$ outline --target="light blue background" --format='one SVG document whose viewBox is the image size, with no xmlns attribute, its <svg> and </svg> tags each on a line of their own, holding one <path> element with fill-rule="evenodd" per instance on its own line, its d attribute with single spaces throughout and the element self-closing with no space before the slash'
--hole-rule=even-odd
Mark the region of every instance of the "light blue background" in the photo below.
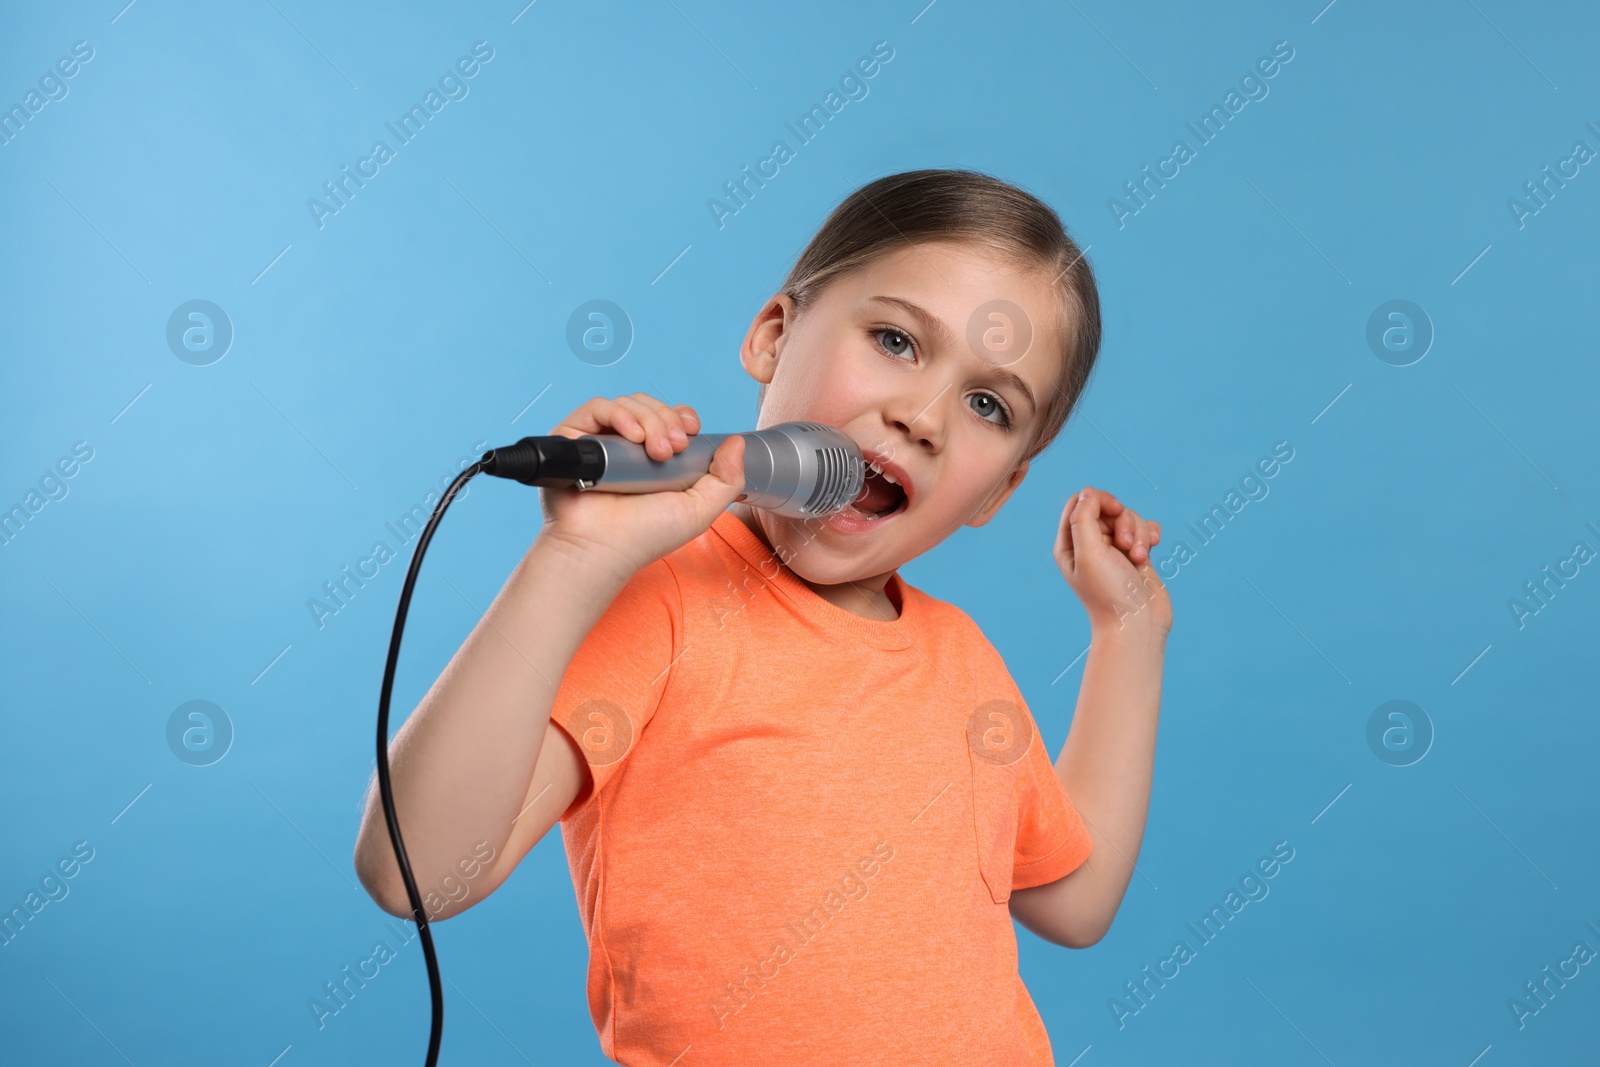
<svg viewBox="0 0 1600 1067">
<path fill-rule="evenodd" d="M 11 9 L 0 27 L 0 104 L 11 105 L 79 39 L 95 56 L 0 153 L 4 367 L 0 506 L 11 507 L 79 440 L 95 455 L 0 554 L 4 601 L 0 904 L 9 909 L 80 839 L 96 856 L 0 954 L 7 1062 L 318 1064 L 421 1060 L 429 1006 L 416 941 L 319 1033 L 306 1002 L 387 930 L 350 866 L 385 651 L 405 561 L 393 562 L 319 631 L 305 604 L 472 450 L 543 432 L 589 396 L 646 391 L 697 407 L 709 431 L 749 429 L 756 390 L 735 357 L 748 322 L 831 207 L 868 179 L 921 166 L 971 166 L 1022 184 L 1058 209 L 1098 271 L 1106 326 L 1100 366 L 1081 412 L 997 519 L 906 567 L 907 580 L 968 610 L 1002 651 L 1056 754 L 1076 702 L 1088 622 L 1049 554 L 1064 499 L 1086 483 L 1114 491 L 1177 539 L 1280 440 L 1295 457 L 1176 577 L 1155 783 L 1140 865 L 1111 934 L 1088 951 L 1058 949 L 1019 929 L 1021 964 L 1063 1067 L 1161 1062 L 1499 1065 L 1593 1061 L 1600 1036 L 1600 966 L 1587 966 L 1520 1030 L 1506 1002 L 1600 927 L 1595 643 L 1600 571 L 1589 565 L 1519 630 L 1506 602 L 1580 540 L 1600 550 L 1595 444 L 1597 165 L 1588 165 L 1520 229 L 1506 202 L 1600 126 L 1591 6 L 1474 0 L 1414 4 L 982 5 L 959 1 L 769 7 L 668 3 L 324 7 L 298 0 L 108 2 Z M 583 995 L 585 949 L 559 836 L 549 835 L 492 898 L 436 928 L 448 1001 L 444 1064 L 602 1063 Z M 415 599 L 395 693 L 396 725 L 439 673 L 538 530 L 538 493 L 481 479 L 442 524 Z M 455 101 L 320 230 L 305 205 L 479 39 L 495 54 Z M 1280 840 L 1296 850 L 1270 888 L 1120 1030 L 1108 1004 Z M 896 51 L 869 86 L 720 230 L 705 205 L 881 39 Z M 1295 55 L 1218 138 L 1120 229 L 1106 205 L 1281 40 Z M 621 304 L 637 332 L 626 358 L 595 368 L 567 350 L 567 316 L 596 297 Z M 219 363 L 193 367 L 166 347 L 167 317 L 192 298 L 225 308 L 237 335 Z M 1420 763 L 1391 767 L 1367 747 L 1368 716 L 1392 698 L 1423 707 L 1437 736 Z M 1437 332 L 1426 358 L 1397 368 L 1367 347 L 1367 318 L 1392 298 L 1417 302 Z M 224 707 L 236 734 L 222 761 L 194 768 L 167 748 L 167 718 L 195 698 Z"/>
</svg>

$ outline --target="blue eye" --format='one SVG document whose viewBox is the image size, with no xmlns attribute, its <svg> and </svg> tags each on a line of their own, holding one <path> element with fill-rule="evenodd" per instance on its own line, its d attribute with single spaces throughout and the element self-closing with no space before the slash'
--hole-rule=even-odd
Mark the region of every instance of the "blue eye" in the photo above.
<svg viewBox="0 0 1600 1067">
<path fill-rule="evenodd" d="M 896 328 L 873 328 L 871 333 L 880 348 L 890 355 L 898 359 L 903 357 L 908 350 L 914 360 L 916 353 L 916 344 L 909 335 Z M 974 398 L 989 402 L 987 412 L 974 410 L 985 421 L 1009 430 L 1013 427 L 1013 419 L 1008 408 L 998 395 L 991 392 L 974 393 Z M 894 337 L 904 344 L 904 348 L 898 349 L 884 343 L 883 337 Z M 998 420 L 991 416 L 998 415 Z"/>
<path fill-rule="evenodd" d="M 901 355 L 903 351 L 897 351 L 882 343 L 881 338 L 886 335 L 894 336 L 902 340 L 910 351 L 915 355 L 915 345 L 907 335 L 898 330 L 891 328 L 881 328 L 873 331 L 875 337 L 880 338 L 879 345 L 892 355 Z"/>
<path fill-rule="evenodd" d="M 1012 420 L 1010 415 L 1003 404 L 995 394 L 989 393 L 976 393 L 972 399 L 986 401 L 990 403 L 989 413 L 999 413 L 1001 420 L 999 424 L 1007 428 L 1012 425 Z M 987 420 L 989 416 L 984 411 L 979 411 L 980 416 Z"/>
</svg>

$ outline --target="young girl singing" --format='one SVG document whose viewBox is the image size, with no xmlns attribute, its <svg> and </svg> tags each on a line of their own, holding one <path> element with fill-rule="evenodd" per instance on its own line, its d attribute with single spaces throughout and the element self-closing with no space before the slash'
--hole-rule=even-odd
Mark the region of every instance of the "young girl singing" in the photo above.
<svg viewBox="0 0 1600 1067">
<path fill-rule="evenodd" d="M 1100 343 L 1099 301 L 1089 265 L 1050 207 L 1009 183 L 968 171 L 926 170 L 888 176 L 859 188 L 833 212 L 749 326 L 739 357 L 759 385 L 758 428 L 801 419 L 840 428 L 860 445 L 870 473 L 855 504 L 824 519 L 796 520 L 741 504 L 744 438 L 728 437 L 707 474 L 687 490 L 634 495 L 543 489 L 544 525 L 492 605 L 390 745 L 395 798 L 417 884 L 434 887 L 472 860 L 471 893 L 427 900 L 430 919 L 448 918 L 495 889 L 558 820 L 590 952 L 586 993 L 603 1053 L 627 1067 L 1053 1064 L 1050 1039 L 1018 972 L 1014 919 L 1046 941 L 1077 949 L 1097 943 L 1112 923 L 1139 854 L 1150 790 L 1170 600 L 1148 557 L 1161 531 L 1105 491 L 1085 488 L 1066 499 L 1051 553 L 1088 615 L 1092 636 L 1071 730 L 1054 760 L 1002 658 L 967 614 L 903 581 L 898 569 L 964 527 L 985 525 L 1016 489 L 1083 395 Z M 664 460 L 702 428 L 693 407 L 642 394 L 584 402 L 553 434 L 619 433 Z M 373 786 L 354 858 L 364 886 L 387 912 L 411 914 Z M 1045 551 L 1047 547 L 992 543 L 990 552 Z"/>
</svg>

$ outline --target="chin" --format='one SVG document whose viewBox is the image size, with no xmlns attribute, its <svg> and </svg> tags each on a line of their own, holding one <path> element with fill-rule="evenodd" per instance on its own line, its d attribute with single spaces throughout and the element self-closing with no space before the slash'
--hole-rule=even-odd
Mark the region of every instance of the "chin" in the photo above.
<svg viewBox="0 0 1600 1067">
<path fill-rule="evenodd" d="M 763 525 L 775 556 L 787 569 L 808 582 L 834 584 L 860 577 L 855 573 L 859 568 L 846 559 L 830 560 L 814 543 L 814 534 L 801 520 L 769 519 Z"/>
<path fill-rule="evenodd" d="M 842 561 L 832 566 L 806 565 L 798 555 L 789 565 L 790 571 L 808 583 L 815 585 L 838 585 L 871 577 L 875 572 L 862 571 L 858 566 L 851 565 L 848 561 Z"/>
<path fill-rule="evenodd" d="M 797 549 L 787 564 L 791 572 L 809 583 L 820 585 L 838 585 L 870 579 L 896 571 L 900 564 L 892 562 L 867 563 L 868 550 L 864 547 L 837 553 L 804 544 L 803 538 L 794 543 Z"/>
</svg>

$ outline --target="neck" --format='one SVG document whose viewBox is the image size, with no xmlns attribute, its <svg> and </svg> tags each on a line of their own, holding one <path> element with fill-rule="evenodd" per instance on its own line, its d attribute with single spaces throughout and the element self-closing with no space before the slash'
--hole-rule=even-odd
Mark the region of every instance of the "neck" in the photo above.
<svg viewBox="0 0 1600 1067">
<path fill-rule="evenodd" d="M 815 583 L 798 574 L 794 576 L 819 596 L 845 611 L 876 621 L 893 621 L 900 617 L 901 605 L 886 591 L 889 580 L 896 572 L 891 570 L 884 573 L 835 584 Z M 782 563 L 782 557 L 775 550 L 755 509 L 747 504 L 735 502 L 730 509 L 755 535 L 768 552 Z"/>
</svg>

